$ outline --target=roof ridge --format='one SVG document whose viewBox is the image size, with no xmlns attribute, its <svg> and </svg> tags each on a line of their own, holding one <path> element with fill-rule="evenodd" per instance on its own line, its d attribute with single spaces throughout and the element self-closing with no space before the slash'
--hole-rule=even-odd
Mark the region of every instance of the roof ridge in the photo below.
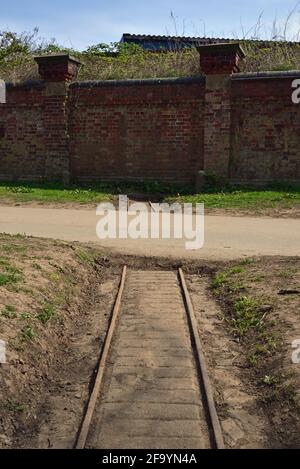
<svg viewBox="0 0 300 469">
<path fill-rule="evenodd" d="M 226 38 L 214 37 L 182 36 L 160 35 L 135 34 L 128 33 L 124 33 L 122 38 L 143 39 L 158 40 L 178 40 L 201 41 L 240 41 L 240 42 L 244 41 L 248 41 L 262 43 L 279 43 L 296 44 L 300 44 L 300 41 L 295 41 L 279 39 L 275 39 L 271 40 L 267 39 L 256 39 L 246 38 L 242 39 L 238 38 Z"/>
</svg>

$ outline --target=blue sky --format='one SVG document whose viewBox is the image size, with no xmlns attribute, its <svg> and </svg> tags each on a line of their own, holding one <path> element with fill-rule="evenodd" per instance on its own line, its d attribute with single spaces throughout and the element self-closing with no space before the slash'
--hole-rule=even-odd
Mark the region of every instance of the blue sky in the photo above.
<svg viewBox="0 0 300 469">
<path fill-rule="evenodd" d="M 170 18 L 171 10 L 176 18 L 177 31 L 180 34 L 203 36 L 205 31 L 206 36 L 225 37 L 242 37 L 241 22 L 246 32 L 255 24 L 259 15 L 263 10 L 262 30 L 269 30 L 275 17 L 282 23 L 291 9 L 297 4 L 297 0 L 159 0 L 128 0 L 124 1 L 118 0 L 54 0 L 48 1 L 20 0 L 8 1 L 1 0 L 0 11 L 0 30 L 7 29 L 19 32 L 32 30 L 35 26 L 39 26 L 40 36 L 47 39 L 56 38 L 59 43 L 67 47 L 82 49 L 92 44 L 103 42 L 118 41 L 123 32 L 149 34 L 175 34 L 174 22 Z M 289 27 L 292 34 L 300 29 L 300 1 L 296 13 L 292 19 Z"/>
</svg>

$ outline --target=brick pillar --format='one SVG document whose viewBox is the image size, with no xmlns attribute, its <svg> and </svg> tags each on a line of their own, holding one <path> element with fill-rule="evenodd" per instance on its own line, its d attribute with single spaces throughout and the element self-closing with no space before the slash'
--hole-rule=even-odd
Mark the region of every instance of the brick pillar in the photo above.
<svg viewBox="0 0 300 469">
<path fill-rule="evenodd" d="M 230 78 L 233 73 L 239 72 L 239 62 L 245 55 L 239 44 L 224 43 L 226 44 L 215 44 L 198 47 L 201 68 L 206 76 L 205 105 L 204 120 L 204 172 L 214 174 L 219 178 L 226 180 L 228 178 L 230 154 L 231 104 L 231 82 Z"/>
<path fill-rule="evenodd" d="M 35 57 L 41 78 L 45 81 L 46 85 L 44 100 L 44 113 L 43 124 L 45 135 L 45 178 L 51 180 L 61 180 L 66 183 L 70 180 L 69 159 L 69 142 L 67 105 L 68 101 L 68 86 L 70 82 L 76 80 L 80 62 L 66 54 L 59 55 L 52 55 Z"/>
</svg>

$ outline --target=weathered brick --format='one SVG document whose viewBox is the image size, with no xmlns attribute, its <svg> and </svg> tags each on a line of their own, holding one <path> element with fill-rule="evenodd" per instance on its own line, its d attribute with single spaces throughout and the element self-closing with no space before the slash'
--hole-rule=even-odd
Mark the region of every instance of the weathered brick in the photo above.
<svg viewBox="0 0 300 469">
<path fill-rule="evenodd" d="M 182 183 L 196 183 L 197 173 L 201 170 L 219 175 L 235 182 L 300 181 L 300 106 L 292 103 L 292 77 L 287 76 L 247 78 L 236 80 L 230 78 L 230 70 L 237 71 L 236 55 L 209 54 L 207 50 L 201 61 L 207 73 L 211 74 L 207 78 L 170 80 L 114 81 L 67 84 L 67 80 L 76 78 L 77 62 L 62 63 L 60 57 L 57 63 L 42 65 L 40 70 L 45 81 L 27 82 L 18 85 L 6 84 L 6 104 L 0 104 L 0 178 L 26 180 L 55 179 L 86 181 L 99 180 L 155 180 Z"/>
</svg>

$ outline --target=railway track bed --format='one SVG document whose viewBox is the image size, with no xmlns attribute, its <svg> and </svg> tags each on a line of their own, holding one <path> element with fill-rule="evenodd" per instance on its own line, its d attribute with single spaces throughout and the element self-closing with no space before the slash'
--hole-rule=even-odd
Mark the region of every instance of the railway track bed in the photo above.
<svg viewBox="0 0 300 469">
<path fill-rule="evenodd" d="M 77 439 L 76 448 L 123 449 L 139 448 L 164 449 L 178 449 L 224 447 L 223 439 L 205 363 L 192 306 L 186 286 L 183 271 L 131 271 L 124 268 L 119 291 L 98 368 L 98 372 Z"/>
</svg>

